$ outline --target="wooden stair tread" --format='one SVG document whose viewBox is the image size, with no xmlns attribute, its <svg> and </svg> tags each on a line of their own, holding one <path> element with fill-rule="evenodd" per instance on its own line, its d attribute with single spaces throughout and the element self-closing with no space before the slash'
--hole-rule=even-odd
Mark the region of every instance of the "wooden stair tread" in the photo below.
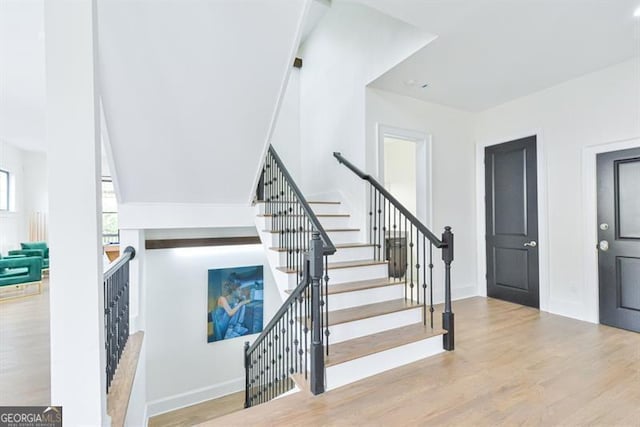
<svg viewBox="0 0 640 427">
<path fill-rule="evenodd" d="M 331 204 L 338 205 L 342 203 L 339 201 L 321 201 L 317 200 L 311 201 L 308 200 L 307 203 L 310 204 Z M 277 201 L 272 201 L 268 203 L 298 203 L 297 201 L 279 200 Z M 265 201 L 259 200 L 261 201 L 256 201 L 256 203 L 261 204 L 265 203 Z"/>
<path fill-rule="evenodd" d="M 364 305 L 356 307 L 333 311 L 329 311 L 329 326 L 350 322 L 402 311 L 422 307 L 422 305 L 409 300 L 401 299 L 396 299 L 383 302 Z"/>
<path fill-rule="evenodd" d="M 388 263 L 388 261 L 366 260 L 356 261 L 336 262 L 328 264 L 328 269 L 331 270 L 347 268 L 362 267 L 368 266 L 383 265 Z M 276 269 L 283 272 L 289 274 L 296 273 L 299 271 L 296 269 L 284 267 L 277 267 Z"/>
<path fill-rule="evenodd" d="M 446 331 L 439 329 L 433 329 L 420 323 L 410 325 L 406 326 L 334 344 L 330 344 L 329 356 L 325 360 L 325 365 L 328 367 L 360 358 L 366 356 L 377 353 L 439 335 L 443 335 Z"/>
<path fill-rule="evenodd" d="M 362 248 L 367 247 L 372 247 L 373 249 L 374 245 L 373 244 L 363 243 L 348 243 L 344 244 L 335 244 L 336 249 Z M 280 247 L 270 247 L 269 249 L 274 251 L 281 252 L 285 252 L 289 249 L 288 248 Z M 307 250 L 307 248 L 303 246 L 302 250 Z M 297 250 L 297 248 L 292 248 L 293 251 Z"/>
<path fill-rule="evenodd" d="M 395 285 L 403 284 L 405 282 L 400 282 L 391 280 L 385 277 L 384 279 L 360 281 L 343 283 L 334 285 L 330 285 L 328 291 L 329 295 L 363 290 Z M 288 289 L 284 291 L 287 293 L 291 293 L 293 290 Z"/>
<path fill-rule="evenodd" d="M 360 231 L 360 229 L 358 228 L 344 228 L 342 229 L 325 229 L 325 232 L 345 232 Z M 267 233 L 278 234 L 285 230 L 279 230 L 273 229 L 271 230 L 263 230 L 263 232 Z M 295 230 L 298 232 L 302 231 L 303 232 L 311 232 L 314 230 Z"/>
</svg>

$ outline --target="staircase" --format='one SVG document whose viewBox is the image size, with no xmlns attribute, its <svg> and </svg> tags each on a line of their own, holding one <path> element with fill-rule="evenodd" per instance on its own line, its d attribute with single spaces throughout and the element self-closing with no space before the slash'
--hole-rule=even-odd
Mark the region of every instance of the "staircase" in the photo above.
<svg viewBox="0 0 640 427">
<path fill-rule="evenodd" d="M 422 323 L 426 314 L 423 305 L 405 298 L 405 283 L 388 277 L 388 261 L 374 259 L 374 244 L 358 241 L 360 230 L 351 227 L 350 215 L 344 212 L 340 202 L 310 201 L 310 205 L 336 248 L 336 253 L 329 257 L 327 273 L 329 277 L 328 294 L 328 328 L 330 340 L 330 351 L 325 359 L 327 391 L 375 374 L 443 352 L 441 335 L 446 331 L 438 328 L 434 329 Z M 280 290 L 288 295 L 297 284 L 298 273 L 296 269 L 286 267 L 287 249 L 279 245 L 281 231 L 273 227 L 271 214 L 265 214 L 265 203 L 258 203 L 256 224 L 268 255 L 270 266 Z"/>
<path fill-rule="evenodd" d="M 252 346 L 245 344 L 245 366 L 247 370 L 246 407 L 267 401 L 290 391 L 295 380 L 298 388 L 310 389 L 313 394 L 318 394 L 453 348 L 453 316 L 450 303 L 450 265 L 452 260 L 453 236 L 448 228 L 440 241 L 422 225 L 372 178 L 364 174 L 337 154 L 338 159 L 371 185 L 369 213 L 369 229 L 364 233 L 354 225 L 339 201 L 306 201 L 272 147 L 267 158 L 256 207 L 256 225 L 267 254 L 269 265 L 285 303 Z M 446 270 L 445 291 L 446 304 L 442 328 L 433 325 L 433 247 L 443 249 Z"/>
</svg>

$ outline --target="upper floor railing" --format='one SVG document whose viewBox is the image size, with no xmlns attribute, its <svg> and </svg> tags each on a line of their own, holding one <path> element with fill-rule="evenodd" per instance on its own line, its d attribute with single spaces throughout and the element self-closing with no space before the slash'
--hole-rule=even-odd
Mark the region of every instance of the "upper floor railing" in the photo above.
<svg viewBox="0 0 640 427">
<path fill-rule="evenodd" d="M 429 314 L 429 324 L 433 328 L 434 299 L 433 290 L 434 248 L 441 250 L 445 268 L 444 287 L 444 308 L 442 324 L 447 333 L 443 337 L 443 347 L 447 350 L 454 350 L 454 316 L 451 306 L 451 264 L 454 258 L 453 242 L 454 236 L 450 227 L 446 227 L 440 239 L 433 233 L 391 194 L 374 178 L 359 169 L 336 151 L 334 157 L 360 178 L 368 183 L 368 223 L 368 238 L 374 249 L 373 257 L 377 260 L 386 260 L 389 264 L 388 274 L 390 279 L 405 283 L 405 298 L 423 305 L 423 322 L 427 325 L 427 310 Z"/>
<path fill-rule="evenodd" d="M 130 301 L 129 296 L 130 286 L 129 263 L 135 256 L 135 249 L 129 245 L 123 252 L 109 267 L 104 273 L 103 278 L 104 306 L 105 346 L 106 354 L 106 376 L 107 392 L 109 392 L 110 386 L 129 336 L 129 317 Z"/>
</svg>

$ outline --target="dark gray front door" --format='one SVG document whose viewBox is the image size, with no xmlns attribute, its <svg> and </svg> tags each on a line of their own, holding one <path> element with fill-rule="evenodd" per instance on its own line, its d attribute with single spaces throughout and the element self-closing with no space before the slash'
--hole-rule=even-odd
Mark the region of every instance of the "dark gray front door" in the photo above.
<svg viewBox="0 0 640 427">
<path fill-rule="evenodd" d="M 597 158 L 598 196 L 599 301 L 601 323 L 617 327 L 640 332 L 640 148 L 600 154 Z"/>
<path fill-rule="evenodd" d="M 517 140 L 485 148 L 486 222 L 487 296 L 539 308 L 539 276 L 537 195 L 536 136 Z"/>
</svg>

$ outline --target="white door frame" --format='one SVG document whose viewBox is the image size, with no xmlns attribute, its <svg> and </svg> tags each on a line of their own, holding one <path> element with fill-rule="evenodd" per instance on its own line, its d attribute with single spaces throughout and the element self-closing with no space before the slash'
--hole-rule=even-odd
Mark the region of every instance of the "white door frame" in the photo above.
<svg viewBox="0 0 640 427">
<path fill-rule="evenodd" d="M 544 145 L 542 133 L 540 129 L 529 129 L 498 138 L 476 141 L 476 188 L 477 248 L 477 271 L 478 295 L 487 297 L 486 258 L 485 170 L 484 149 L 487 147 L 536 135 L 536 143 L 538 214 L 538 244 L 539 266 L 539 288 L 540 310 L 550 312 L 549 257 L 547 179 Z"/>
<path fill-rule="evenodd" d="M 583 228 L 585 239 L 583 246 L 584 250 L 583 257 L 583 266 L 585 273 L 585 282 L 583 299 L 586 311 L 586 320 L 595 323 L 599 323 L 599 286 L 598 263 L 598 253 L 596 246 L 598 240 L 597 229 L 597 168 L 596 159 L 598 154 L 640 147 L 640 138 L 625 140 L 585 147 L 582 152 L 583 190 Z"/>
<path fill-rule="evenodd" d="M 416 217 L 430 229 L 432 228 L 433 209 L 432 198 L 432 139 L 431 135 L 424 132 L 396 127 L 377 123 L 376 129 L 378 145 L 376 154 L 377 178 L 384 185 L 384 141 L 385 137 L 389 137 L 413 142 L 417 144 L 416 157 Z"/>
</svg>

